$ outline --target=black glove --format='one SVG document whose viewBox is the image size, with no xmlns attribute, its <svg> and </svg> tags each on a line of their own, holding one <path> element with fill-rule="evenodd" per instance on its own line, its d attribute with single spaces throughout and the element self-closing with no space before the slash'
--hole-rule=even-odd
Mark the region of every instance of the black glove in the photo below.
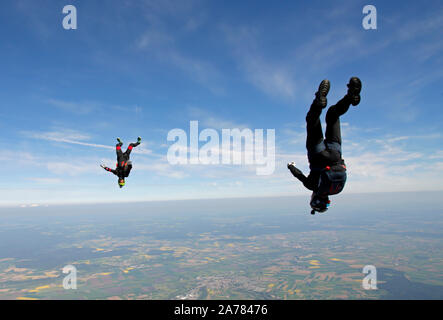
<svg viewBox="0 0 443 320">
<path fill-rule="evenodd" d="M 293 162 L 290 163 L 289 162 L 287 166 L 290 171 L 291 171 L 294 176 L 299 176 L 304 174 L 299 169 L 295 167 L 295 163 Z"/>
</svg>

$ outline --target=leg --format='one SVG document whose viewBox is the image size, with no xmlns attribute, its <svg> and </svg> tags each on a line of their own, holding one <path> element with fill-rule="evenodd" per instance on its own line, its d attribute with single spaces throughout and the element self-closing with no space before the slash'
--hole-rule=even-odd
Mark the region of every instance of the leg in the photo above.
<svg viewBox="0 0 443 320">
<path fill-rule="evenodd" d="M 307 127 L 307 135 L 306 148 L 308 149 L 308 153 L 314 153 L 319 152 L 318 147 L 324 140 L 321 126 L 320 117 L 323 108 L 325 108 L 327 104 L 327 100 L 326 97 L 328 93 L 330 88 L 330 83 L 328 79 L 322 80 L 316 93 L 316 97 L 314 100 L 306 117 Z"/>
<path fill-rule="evenodd" d="M 357 77 L 352 77 L 347 85 L 348 91 L 346 95 L 334 106 L 330 107 L 327 113 L 326 118 L 327 127 L 326 130 L 326 142 L 329 142 L 341 144 L 342 143 L 341 136 L 340 122 L 339 117 L 347 112 L 351 104 L 355 106 L 359 104 L 360 100 L 360 93 L 362 86 L 361 80 Z"/>
<path fill-rule="evenodd" d="M 133 148 L 138 146 L 140 143 L 139 141 L 135 143 L 131 143 L 128 147 L 125 153 L 125 154 L 129 160 L 129 156 Z"/>
<path fill-rule="evenodd" d="M 306 117 L 307 127 L 307 134 L 306 147 L 309 153 L 312 150 L 323 141 L 323 134 L 320 120 L 320 116 L 322 111 L 322 107 L 317 104 L 315 100 L 314 100 Z"/>
<path fill-rule="evenodd" d="M 326 132 L 326 142 L 335 142 L 341 145 L 342 141 L 341 138 L 341 134 L 340 121 L 339 117 L 347 112 L 349 108 L 351 103 L 351 99 L 347 96 L 343 97 L 336 105 L 330 107 L 326 115 L 326 125 L 327 123 Z"/>
<path fill-rule="evenodd" d="M 120 162 L 120 160 L 123 156 L 123 153 L 121 149 L 122 143 L 118 143 L 116 146 L 117 162 Z"/>
</svg>

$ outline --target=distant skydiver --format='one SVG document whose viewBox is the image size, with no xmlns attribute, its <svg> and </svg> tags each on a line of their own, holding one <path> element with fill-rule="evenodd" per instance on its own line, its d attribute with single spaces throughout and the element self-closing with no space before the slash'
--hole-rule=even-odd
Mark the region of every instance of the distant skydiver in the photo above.
<svg viewBox="0 0 443 320">
<path fill-rule="evenodd" d="M 125 178 L 128 177 L 132 168 L 132 163 L 130 160 L 130 154 L 133 148 L 139 146 L 141 141 L 141 137 L 138 138 L 136 143 L 132 143 L 128 146 L 127 151 L 123 153 L 121 149 L 123 142 L 117 137 L 118 144 L 116 146 L 117 160 L 116 169 L 111 169 L 107 167 L 102 164 L 101 167 L 110 172 L 114 173 L 118 178 L 118 183 L 121 189 L 125 184 Z"/>
<path fill-rule="evenodd" d="M 334 195 L 340 193 L 344 188 L 346 181 L 346 166 L 342 158 L 340 121 L 339 117 L 347 112 L 351 104 L 356 107 L 360 101 L 360 93 L 362 85 L 360 79 L 356 77 L 352 77 L 347 85 L 348 89 L 347 94 L 335 105 L 330 107 L 326 115 L 326 123 L 327 125 L 324 140 L 320 119 L 321 112 L 327 105 L 327 95 L 330 88 L 330 84 L 329 80 L 323 80 L 320 84 L 314 100 L 306 117 L 307 127 L 307 135 L 306 146 L 310 168 L 310 172 L 307 177 L 296 167 L 294 162 L 288 163 L 288 168 L 295 177 L 301 181 L 306 188 L 313 191 L 311 198 L 310 205 L 312 209 L 311 214 L 315 214 L 315 212 L 325 212 L 328 208 L 330 204 L 329 195 Z"/>
</svg>

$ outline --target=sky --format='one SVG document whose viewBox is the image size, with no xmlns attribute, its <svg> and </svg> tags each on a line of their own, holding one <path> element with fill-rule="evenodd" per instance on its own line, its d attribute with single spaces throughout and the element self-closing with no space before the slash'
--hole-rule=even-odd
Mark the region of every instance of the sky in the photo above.
<svg viewBox="0 0 443 320">
<path fill-rule="evenodd" d="M 307 174 L 305 116 L 320 81 L 327 78 L 332 82 L 328 100 L 331 106 L 346 93 L 346 84 L 351 76 L 358 76 L 363 84 L 361 103 L 342 116 L 343 156 L 349 170 L 345 193 L 420 191 L 443 191 L 443 119 L 441 110 L 443 95 L 443 2 L 437 1 L 373 1 L 200 1 L 145 0 L 128 1 L 66 0 L 62 1 L 4 0 L 0 12 L 0 142 L 3 149 L 0 158 L 3 163 L 0 206 L 31 206 L 52 204 L 302 195 L 310 193 L 287 171 L 286 164 L 292 161 Z M 275 129 L 275 171 L 270 175 L 259 176 L 252 165 L 171 165 L 166 158 L 172 142 L 167 140 L 168 132 L 176 128 L 189 132 L 190 121 L 198 121 L 200 129 Z M 101 163 L 111 167 L 115 165 L 115 138 L 120 137 L 127 144 L 136 140 L 137 136 L 143 137 L 143 142 L 131 155 L 134 167 L 124 189 L 118 189 L 117 178 L 100 168 Z M 373 4 L 377 10 L 377 30 L 365 30 L 362 26 L 363 6 Z M 63 7 L 70 4 L 77 8 L 77 30 L 63 29 Z"/>
</svg>

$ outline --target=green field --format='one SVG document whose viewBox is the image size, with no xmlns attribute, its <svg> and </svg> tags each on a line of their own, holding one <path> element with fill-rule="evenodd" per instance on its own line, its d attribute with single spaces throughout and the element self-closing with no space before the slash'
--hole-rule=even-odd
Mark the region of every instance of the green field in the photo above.
<svg viewBox="0 0 443 320">
<path fill-rule="evenodd" d="M 379 218 L 383 211 L 357 220 L 344 213 L 320 217 L 288 213 L 282 212 L 249 212 L 243 215 L 237 213 L 185 214 L 174 212 L 166 215 L 141 212 L 135 215 L 83 215 L 66 219 L 52 217 L 40 220 L 28 217 L 6 222 L 0 226 L 0 298 L 5 299 L 398 299 L 420 298 L 443 299 L 443 261 L 442 222 L 440 214 L 429 215 L 423 219 L 411 213 L 394 213 L 384 220 Z M 77 290 L 66 290 L 62 288 L 63 277 L 62 268 L 67 264 L 75 265 L 78 273 Z M 364 265 L 377 266 L 378 290 L 364 290 L 362 286 Z"/>
</svg>

